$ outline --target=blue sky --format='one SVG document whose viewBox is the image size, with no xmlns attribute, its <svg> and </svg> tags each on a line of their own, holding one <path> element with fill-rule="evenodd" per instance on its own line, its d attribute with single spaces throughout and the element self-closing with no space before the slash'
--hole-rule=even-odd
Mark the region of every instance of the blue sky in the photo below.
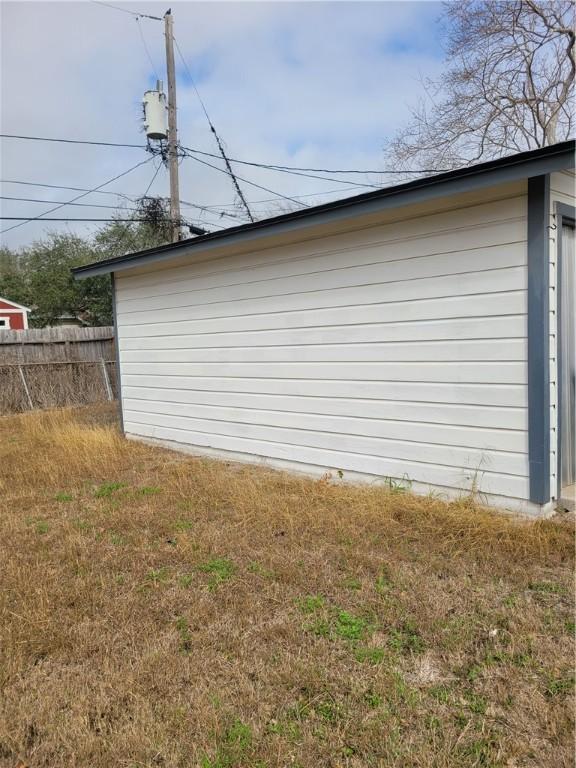
<svg viewBox="0 0 576 768">
<path fill-rule="evenodd" d="M 438 2 L 270 2 L 195 3 L 173 2 L 176 38 L 214 122 L 231 156 L 263 162 L 319 167 L 384 168 L 383 147 L 405 121 L 422 94 L 420 78 L 440 73 L 444 57 L 438 36 Z M 3 2 L 0 7 L 2 18 L 2 95 L 0 121 L 2 132 L 140 143 L 141 94 L 155 81 L 155 70 L 164 78 L 164 45 L 162 24 L 88 2 Z M 146 158 L 139 150 L 28 143 L 5 140 L 0 145 L 1 178 L 92 188 Z M 181 165 L 181 199 L 233 209 L 235 195 L 227 177 L 187 159 Z M 308 195 L 307 202 L 320 202 L 355 193 L 345 185 L 238 166 L 239 175 L 287 195 Z M 177 61 L 180 142 L 212 153 L 216 147 L 184 66 Z M 59 225 L 35 222 L 14 230 L 3 238 L 4 245 L 21 245 L 41 236 L 49 226 L 59 231 L 90 232 L 91 224 Z M 134 195 L 143 194 L 155 169 L 149 164 L 111 185 L 110 189 Z M 3 184 L 2 195 L 62 201 L 75 196 L 70 192 Z M 38 215 L 50 205 L 2 201 L 3 215 Z M 162 16 L 166 8 L 159 3 L 117 3 L 121 8 Z M 106 216 L 106 209 L 66 208 L 65 215 Z M 161 169 L 150 192 L 168 194 L 167 174 Z M 192 220 L 221 225 L 218 219 L 190 209 L 183 211 Z M 269 200 L 271 195 L 246 185 L 245 194 L 252 201 Z M 278 212 L 274 202 L 253 202 L 259 215 Z M 116 205 L 116 199 L 94 194 L 88 201 Z M 139 24 L 154 64 L 152 68 L 138 30 Z M 375 178 L 362 177 L 356 181 L 369 182 Z"/>
</svg>

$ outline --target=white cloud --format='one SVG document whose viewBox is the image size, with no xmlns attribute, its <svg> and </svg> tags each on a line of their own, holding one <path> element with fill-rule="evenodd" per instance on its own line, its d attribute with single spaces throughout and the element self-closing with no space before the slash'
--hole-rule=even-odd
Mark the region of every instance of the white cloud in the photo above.
<svg viewBox="0 0 576 768">
<path fill-rule="evenodd" d="M 174 2 L 175 36 L 198 81 L 206 105 L 232 156 L 259 161 L 323 167 L 382 168 L 382 144 L 408 116 L 408 108 L 420 95 L 419 75 L 436 73 L 442 65 L 434 20 L 441 9 L 434 3 L 398 2 L 366 3 L 202 3 Z M 92 3 L 2 2 L 1 98 L 0 132 L 138 143 L 144 139 L 140 131 L 141 97 L 154 75 L 138 32 L 139 23 L 157 68 L 164 67 L 163 25 L 158 22 L 142 19 Z M 1 140 L 0 177 L 91 188 L 132 166 L 144 156 L 139 150 L 106 148 Z M 234 199 L 231 183 L 224 175 L 186 159 L 181 166 L 181 198 L 200 203 L 230 205 Z M 185 145 L 216 151 L 206 121 L 181 63 L 176 62 L 180 78 L 178 94 L 180 140 Z M 237 166 L 240 175 L 290 196 L 340 188 L 338 184 Z M 16 246 L 41 236 L 49 228 L 88 232 L 94 225 L 36 223 L 25 225 L 3 236 L 4 244 Z M 59 200 L 71 199 L 74 193 L 5 183 L 1 195 Z M 151 164 L 114 183 L 109 188 L 136 195 L 143 194 L 154 172 Z M 2 201 L 3 216 L 37 215 L 50 206 Z M 167 8 L 159 3 L 119 3 L 124 8 L 161 16 Z M 102 216 L 107 209 L 68 207 L 60 213 L 72 216 Z M 167 195 L 167 175 L 162 169 L 151 192 Z M 245 185 L 246 196 L 253 201 L 272 196 Z M 115 204 L 115 198 L 93 195 L 89 201 Z M 197 220 L 199 213 L 182 209 Z M 319 203 L 337 195 L 317 198 Z"/>
</svg>

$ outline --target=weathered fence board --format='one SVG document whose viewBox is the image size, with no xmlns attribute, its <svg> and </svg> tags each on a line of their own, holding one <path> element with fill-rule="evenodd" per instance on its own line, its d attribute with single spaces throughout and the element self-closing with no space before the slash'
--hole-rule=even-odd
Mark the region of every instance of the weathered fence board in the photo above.
<svg viewBox="0 0 576 768">
<path fill-rule="evenodd" d="M 114 360 L 114 327 L 55 327 L 53 328 L 31 329 L 21 331 L 15 330 L 0 330 L 0 364 L 53 362 Z"/>
<path fill-rule="evenodd" d="M 70 406 L 77 406 L 107 401 L 117 397 L 116 365 L 114 361 L 101 359 L 97 361 L 71 361 L 0 364 L 0 416 L 12 413 L 36 409 Z"/>
</svg>

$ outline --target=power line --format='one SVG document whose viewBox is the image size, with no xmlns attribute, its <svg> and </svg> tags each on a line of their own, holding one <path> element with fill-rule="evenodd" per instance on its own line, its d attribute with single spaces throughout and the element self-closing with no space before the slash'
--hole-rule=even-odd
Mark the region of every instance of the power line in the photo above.
<svg viewBox="0 0 576 768">
<path fill-rule="evenodd" d="M 129 148 L 147 149 L 147 145 L 141 144 L 135 144 L 112 142 L 85 140 L 79 140 L 73 139 L 33 136 L 9 134 L 0 134 L 0 138 L 6 138 L 26 140 L 50 142 L 85 145 L 106 146 L 114 147 Z"/>
<path fill-rule="evenodd" d="M 278 197 L 305 207 L 309 207 L 308 205 L 294 198 L 284 195 L 262 185 L 258 184 L 239 176 L 237 178 L 250 185 L 270 193 Z M 229 175 L 227 171 L 192 155 L 189 154 L 190 159 L 207 166 L 227 175 Z"/>
<path fill-rule="evenodd" d="M 119 11 L 130 14 L 130 15 L 141 18 L 147 18 L 153 20 L 162 21 L 162 18 L 147 14 L 133 11 L 110 4 L 101 0 L 92 0 L 93 3 L 99 5 L 103 6 Z"/>
<path fill-rule="evenodd" d="M 155 170 L 155 171 L 149 184 L 145 192 L 143 197 L 147 197 L 150 190 L 163 164 L 164 163 L 160 162 Z"/>
<path fill-rule="evenodd" d="M 249 206 L 241 189 L 237 178 L 234 173 L 229 160 L 224 150 L 223 144 L 210 118 L 205 105 L 201 97 L 190 70 L 182 53 L 177 40 L 173 37 L 175 45 L 181 60 L 189 76 L 195 91 L 203 110 L 211 131 L 214 136 L 221 156 L 226 166 L 228 173 L 231 178 L 238 196 L 247 213 L 249 218 L 253 223 L 254 219 Z"/>
<path fill-rule="evenodd" d="M 160 80 L 158 73 L 151 55 L 150 51 L 146 42 L 140 22 L 140 16 L 136 16 L 135 20 L 137 25 L 139 34 L 146 54 L 150 63 L 153 72 L 157 80 Z"/>
<path fill-rule="evenodd" d="M 265 164 L 245 161 L 235 161 L 233 162 L 240 162 L 241 164 L 256 167 L 265 170 L 269 170 L 288 174 L 298 176 L 333 182 L 346 185 L 350 184 L 349 180 L 339 179 L 331 177 L 318 176 L 318 175 L 296 170 L 291 170 L 278 166 L 270 166 Z M 362 183 L 362 186 L 379 189 L 383 186 L 369 183 Z M 195 154 L 208 154 L 206 153 L 201 153 L 194 150 L 188 150 Z"/>
<path fill-rule="evenodd" d="M 133 203 L 138 201 L 139 197 L 133 196 L 129 196 L 123 193 L 104 190 L 90 190 L 86 188 L 80 188 L 76 187 L 41 183 L 7 179 L 0 179 L 0 183 L 6 183 L 29 186 L 70 191 L 89 192 L 93 192 L 97 194 L 119 197 Z M 211 210 L 214 208 L 222 208 L 226 206 L 204 206 L 187 201 L 181 200 L 182 204 L 216 215 L 232 218 L 240 218 L 236 215 L 222 210 Z M 97 207 L 89 204 L 84 204 L 90 207 Z M 138 210 L 136 209 L 125 209 L 128 210 Z M 55 201 L 45 201 L 50 203 Z M 83 205 L 76 203 L 74 205 Z M 117 206 L 109 206 L 114 208 Z"/>
<path fill-rule="evenodd" d="M 81 191 L 86 192 L 91 191 L 86 188 L 81 188 L 69 186 L 58 185 L 43 183 L 30 182 L 18 180 L 4 179 L 0 179 L 0 183 L 6 183 L 54 189 L 70 191 Z M 122 193 L 118 192 L 99 190 L 94 190 L 95 193 L 105 195 L 109 195 L 121 197 L 134 203 L 137 199 L 136 197 L 130 197 Z"/>
<path fill-rule="evenodd" d="M 355 185 L 343 189 L 339 188 L 325 191 L 321 192 L 310 193 L 301 195 L 295 195 L 294 197 L 299 200 L 305 198 L 309 198 L 328 195 L 333 194 L 350 191 L 354 190 L 355 191 L 362 188 L 361 186 Z M 270 203 L 275 202 L 275 198 L 269 198 L 256 201 L 251 201 L 251 205 Z M 337 198 L 340 199 L 347 199 L 345 198 Z"/>
<path fill-rule="evenodd" d="M 142 219 L 134 218 L 81 218 L 51 217 L 48 217 L 41 219 L 42 221 L 77 222 L 142 222 Z M 32 220 L 24 217 L 20 217 L 0 216 L 0 220 L 21 221 L 25 223 Z"/>
<path fill-rule="evenodd" d="M 229 157 L 230 162 L 273 170 L 289 172 L 296 171 L 303 173 L 323 173 L 371 175 L 413 174 L 442 173 L 448 169 L 417 169 L 403 170 L 381 169 L 345 169 L 323 168 L 313 168 L 248 161 L 233 157 Z M 139 144 L 111 142 L 44 137 L 8 134 L 0 134 L 0 138 L 11 138 L 16 139 L 102 146 L 127 148 L 148 149 L 147 145 Z M 188 147 L 182 147 L 186 151 L 208 157 L 219 159 L 221 155 Z M 197 90 L 192 80 L 193 87 Z M 366 184 L 362 186 L 371 186 Z"/>
<path fill-rule="evenodd" d="M 198 204 L 194 204 L 187 201 L 181 199 L 180 202 L 183 205 L 192 207 L 213 215 L 218 215 L 221 217 L 225 217 L 237 219 L 242 217 L 235 214 L 221 210 L 217 210 L 218 206 L 203 206 Z"/>
<path fill-rule="evenodd" d="M 5 183 L 46 188 L 70 191 L 90 191 L 86 188 L 82 188 L 67 186 L 7 179 L 0 179 L 0 183 Z M 313 197 L 338 193 L 342 191 L 349 191 L 357 189 L 363 186 L 355 184 L 343 190 L 339 189 L 327 190 L 321 192 L 309 193 L 301 195 L 293 195 L 297 199 Z M 214 208 L 222 209 L 228 207 L 229 203 L 219 204 L 209 204 L 203 206 L 186 201 L 180 200 L 182 204 L 198 208 L 210 212 Z M 131 202 L 136 202 L 138 198 L 135 196 L 129 196 L 124 193 L 104 190 L 98 190 L 96 194 L 121 197 Z M 268 199 L 253 200 L 249 201 L 250 205 L 260 204 L 274 202 L 275 198 L 266 198 Z"/>
<path fill-rule="evenodd" d="M 38 220 L 51 213 L 64 207 L 69 203 L 73 203 L 111 183 L 122 177 L 127 175 L 141 166 L 151 161 L 152 157 L 140 162 L 126 171 L 121 173 L 92 189 L 77 196 L 71 200 L 60 204 L 35 217 L 33 217 L 0 231 L 0 234 L 4 234 L 27 223 Z"/>
<path fill-rule="evenodd" d="M 123 208 L 121 209 L 117 206 L 100 204 L 90 203 L 67 203 L 67 205 L 82 207 L 99 208 L 117 210 L 137 211 L 137 208 Z M 4 200 L 24 202 L 49 204 L 57 201 L 42 199 L 28 198 L 5 196 L 0 196 L 0 199 Z"/>
</svg>

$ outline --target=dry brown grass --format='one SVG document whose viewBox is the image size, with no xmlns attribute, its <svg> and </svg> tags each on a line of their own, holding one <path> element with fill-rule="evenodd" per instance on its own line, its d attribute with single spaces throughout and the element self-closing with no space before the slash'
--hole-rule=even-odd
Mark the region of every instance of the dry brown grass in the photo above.
<svg viewBox="0 0 576 768">
<path fill-rule="evenodd" d="M 122 440 L 114 425 L 102 425 L 92 412 L 59 411 L 0 420 L 0 561 L 2 570 L 0 608 L 0 765 L 12 768 L 21 760 L 31 768 L 192 767 L 212 768 L 351 767 L 572 766 L 573 531 L 566 521 L 520 522 L 479 509 L 468 502 L 454 504 L 373 488 L 351 488 L 335 480 L 315 481 L 264 470 L 192 458 Z"/>
</svg>

